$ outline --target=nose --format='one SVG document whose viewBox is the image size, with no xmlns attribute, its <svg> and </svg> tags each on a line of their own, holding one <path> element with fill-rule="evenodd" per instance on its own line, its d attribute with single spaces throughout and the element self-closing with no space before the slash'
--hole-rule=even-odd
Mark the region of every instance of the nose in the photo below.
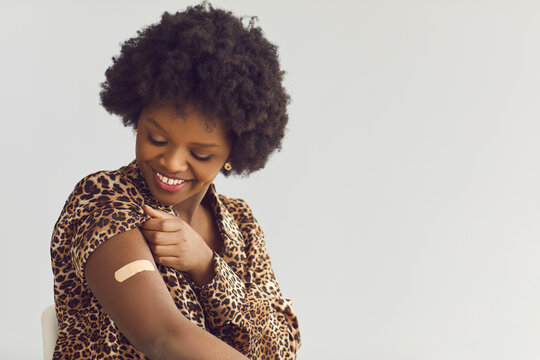
<svg viewBox="0 0 540 360">
<path fill-rule="evenodd" d="M 184 172 L 188 170 L 188 166 L 187 159 L 188 154 L 181 149 L 171 149 L 163 154 L 160 159 L 160 164 L 164 170 L 168 171 L 172 175 Z"/>
</svg>

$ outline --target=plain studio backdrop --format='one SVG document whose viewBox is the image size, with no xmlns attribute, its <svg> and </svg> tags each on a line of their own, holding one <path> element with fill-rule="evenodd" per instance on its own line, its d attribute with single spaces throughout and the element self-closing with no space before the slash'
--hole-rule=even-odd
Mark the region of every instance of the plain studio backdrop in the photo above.
<svg viewBox="0 0 540 360">
<path fill-rule="evenodd" d="M 239 15 L 256 15 L 268 39 L 277 44 L 291 99 L 289 128 L 281 152 L 272 157 L 267 167 L 249 178 L 216 179 L 218 192 L 247 200 L 263 227 L 276 275 L 286 297 L 294 299 L 303 341 L 298 360 L 335 359 L 540 359 L 540 169 L 540 2 L 535 0 L 357 1 L 213 1 Z M 54 299 L 49 249 L 52 230 L 67 197 L 81 177 L 98 170 L 119 168 L 134 159 L 134 133 L 100 107 L 98 95 L 104 72 L 120 49 L 119 43 L 135 35 L 139 28 L 158 21 L 163 11 L 183 10 L 191 1 L 7 1 L 0 8 L 2 153 L 2 218 L 0 359 L 39 359 L 42 355 L 40 313 Z"/>
</svg>

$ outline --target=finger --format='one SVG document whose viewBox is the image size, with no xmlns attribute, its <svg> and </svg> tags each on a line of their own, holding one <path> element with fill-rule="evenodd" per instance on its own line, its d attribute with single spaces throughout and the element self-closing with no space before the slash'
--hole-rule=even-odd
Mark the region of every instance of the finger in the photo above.
<svg viewBox="0 0 540 360">
<path fill-rule="evenodd" d="M 172 245 L 158 245 L 150 244 L 149 246 L 153 255 L 155 256 L 162 257 L 177 257 L 178 255 L 178 250 L 176 246 Z"/>
<path fill-rule="evenodd" d="M 172 215 L 160 210 L 156 209 L 153 208 L 145 204 L 144 207 L 143 207 L 146 213 L 153 218 L 165 219 L 170 218 L 176 218 L 176 216 Z"/>
<path fill-rule="evenodd" d="M 141 232 L 147 243 L 151 244 L 156 243 L 158 242 L 157 237 L 158 234 L 160 234 L 160 232 L 146 230 L 144 229 L 140 229 Z"/>
<path fill-rule="evenodd" d="M 180 231 L 183 227 L 184 223 L 180 219 L 175 217 L 176 218 L 160 219 L 155 219 L 157 218 L 150 219 L 141 224 L 140 228 L 147 230 L 153 231 L 172 232 Z"/>
<path fill-rule="evenodd" d="M 161 232 L 142 230 L 143 235 L 149 244 L 158 245 L 173 245 L 178 244 L 179 241 L 176 235 L 172 233 Z"/>
<path fill-rule="evenodd" d="M 163 221 L 162 219 L 154 218 L 147 220 L 140 225 L 139 227 L 143 229 L 152 230 L 153 230 L 157 231 L 161 229 L 162 225 L 160 225 L 161 221 Z"/>
<path fill-rule="evenodd" d="M 154 259 L 155 262 L 162 265 L 174 267 L 176 268 L 176 267 L 178 263 L 178 258 L 169 256 L 167 257 L 163 257 L 155 256 Z"/>
</svg>

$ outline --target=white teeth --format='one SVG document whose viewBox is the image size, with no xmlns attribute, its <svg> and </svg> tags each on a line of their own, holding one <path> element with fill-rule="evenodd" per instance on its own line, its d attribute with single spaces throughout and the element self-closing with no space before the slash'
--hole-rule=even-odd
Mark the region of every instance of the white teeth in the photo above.
<svg viewBox="0 0 540 360">
<path fill-rule="evenodd" d="M 176 179 L 171 179 L 164 176 L 157 172 L 156 173 L 157 175 L 160 180 L 165 183 L 169 185 L 176 185 L 180 184 L 184 182 L 184 180 Z"/>
</svg>

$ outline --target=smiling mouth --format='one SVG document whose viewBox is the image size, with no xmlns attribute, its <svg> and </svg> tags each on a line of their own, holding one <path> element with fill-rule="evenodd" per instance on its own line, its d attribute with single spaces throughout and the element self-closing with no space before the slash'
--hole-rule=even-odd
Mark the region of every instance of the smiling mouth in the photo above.
<svg viewBox="0 0 540 360">
<path fill-rule="evenodd" d="M 154 170 L 154 178 L 157 186 L 161 189 L 170 192 L 174 192 L 179 190 L 185 186 L 190 180 L 170 178 Z"/>
<path fill-rule="evenodd" d="M 159 179 L 164 183 L 170 185 L 178 185 L 183 183 L 187 181 L 183 179 L 177 179 L 169 178 L 163 175 L 156 171 L 156 174 Z"/>
</svg>

